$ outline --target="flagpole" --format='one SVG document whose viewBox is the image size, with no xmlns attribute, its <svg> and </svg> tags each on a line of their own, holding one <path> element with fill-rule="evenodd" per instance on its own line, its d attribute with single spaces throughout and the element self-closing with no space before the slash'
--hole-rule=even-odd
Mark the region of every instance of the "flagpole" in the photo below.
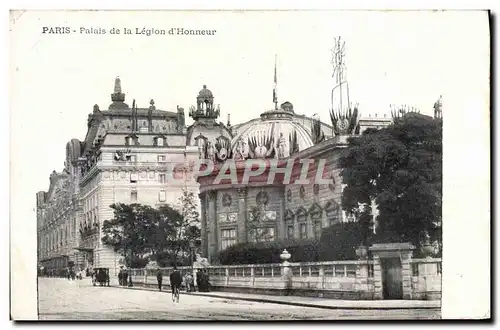
<svg viewBox="0 0 500 330">
<path fill-rule="evenodd" d="M 278 110 L 278 105 L 277 88 L 277 54 L 275 54 L 275 58 L 274 75 L 274 80 L 273 97 L 273 101 L 275 105 L 275 110 Z"/>
</svg>

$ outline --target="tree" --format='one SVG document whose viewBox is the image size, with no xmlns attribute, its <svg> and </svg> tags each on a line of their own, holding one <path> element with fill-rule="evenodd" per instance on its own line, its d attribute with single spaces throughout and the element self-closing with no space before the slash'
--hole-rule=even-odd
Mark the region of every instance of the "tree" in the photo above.
<svg viewBox="0 0 500 330">
<path fill-rule="evenodd" d="M 111 247 L 124 257 L 125 264 L 129 267 L 137 267 L 148 261 L 146 255 L 152 251 L 152 247 L 149 243 L 149 238 L 153 232 L 155 227 L 154 223 L 158 221 L 157 211 L 153 208 L 149 206 L 138 204 L 126 204 L 118 203 L 110 206 L 114 211 L 114 218 L 103 222 L 102 230 L 103 234 L 102 240 L 103 244 Z"/>
<path fill-rule="evenodd" d="M 159 207 L 159 222 L 151 244 L 156 247 L 156 252 L 157 260 L 161 265 L 174 264 L 179 264 L 182 257 L 186 257 L 194 252 L 191 247 L 198 248 L 201 246 L 201 235 L 199 213 L 197 207 L 197 199 L 192 191 L 185 189 L 179 199 L 179 205 L 175 208 L 166 204 Z"/>
<path fill-rule="evenodd" d="M 161 266 L 167 266 L 171 263 L 175 263 L 176 259 L 175 257 L 178 244 L 177 243 L 177 228 L 182 221 L 180 212 L 169 205 L 162 205 L 157 209 L 158 216 L 154 224 L 154 228 L 153 232 L 149 238 L 148 245 L 153 247 L 153 256 Z"/>
<path fill-rule="evenodd" d="M 356 215 L 361 224 L 365 242 L 371 237 L 372 201 L 377 205 L 378 213 L 376 218 L 381 237 L 393 241 L 410 241 L 418 246 L 431 240 L 436 241 L 441 239 L 440 231 L 442 199 L 442 121 L 416 113 L 410 113 L 394 118 L 394 124 L 380 130 L 368 129 L 360 137 L 353 137 L 348 140 L 348 146 L 340 158 L 341 174 L 345 186 L 342 197 L 342 209 Z"/>
</svg>

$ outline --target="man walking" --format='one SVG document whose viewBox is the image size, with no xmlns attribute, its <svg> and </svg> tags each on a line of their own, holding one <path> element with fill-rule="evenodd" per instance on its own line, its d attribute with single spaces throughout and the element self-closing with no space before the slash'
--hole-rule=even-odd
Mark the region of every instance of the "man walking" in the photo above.
<svg viewBox="0 0 500 330">
<path fill-rule="evenodd" d="M 159 291 L 162 291 L 162 286 L 163 274 L 159 268 L 157 268 L 157 272 L 156 276 L 157 278 Z"/>
</svg>

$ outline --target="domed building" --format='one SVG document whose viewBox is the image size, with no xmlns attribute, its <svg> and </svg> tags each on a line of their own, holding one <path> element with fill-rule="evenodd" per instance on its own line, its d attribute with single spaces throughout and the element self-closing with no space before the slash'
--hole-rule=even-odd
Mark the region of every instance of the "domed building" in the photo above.
<svg viewBox="0 0 500 330">
<path fill-rule="evenodd" d="M 205 146 L 208 142 L 215 143 L 216 139 L 222 140 L 228 144 L 232 137 L 230 129 L 222 123 L 217 121 L 220 115 L 220 107 L 214 104 L 214 95 L 205 84 L 201 90 L 200 90 L 196 99 L 196 106 L 191 106 L 189 110 L 189 116 L 193 118 L 194 122 L 192 125 L 187 128 L 187 136 L 186 140 L 188 146 L 197 146 L 201 157 Z"/>
<path fill-rule="evenodd" d="M 337 160 L 342 149 L 346 146 L 344 137 L 360 131 L 357 110 L 332 116 L 332 126 L 311 117 L 296 115 L 290 102 L 285 102 L 278 108 L 264 112 L 257 118 L 237 126 L 233 131 L 234 135 L 228 147 L 216 139 L 215 143 L 209 142 L 204 149 L 204 159 L 214 164 L 211 170 L 198 177 L 202 215 L 202 255 L 207 256 L 210 262 L 217 262 L 217 253 L 236 243 L 296 239 L 319 238 L 322 229 L 334 223 L 346 220 L 340 208 L 341 190 L 340 170 L 337 165 Z"/>
</svg>

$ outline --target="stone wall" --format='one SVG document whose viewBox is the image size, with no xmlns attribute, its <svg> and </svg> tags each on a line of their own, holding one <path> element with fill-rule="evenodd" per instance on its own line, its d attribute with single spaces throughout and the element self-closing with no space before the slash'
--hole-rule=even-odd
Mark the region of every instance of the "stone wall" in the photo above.
<svg viewBox="0 0 500 330">
<path fill-rule="evenodd" d="M 220 291 L 282 295 L 296 295 L 340 299 L 353 299 L 360 300 L 383 299 L 376 294 L 377 290 L 373 270 L 374 262 L 370 260 L 359 260 L 355 261 L 339 261 L 304 263 L 291 263 L 287 266 L 283 264 L 247 265 L 212 266 L 206 267 L 213 291 Z M 412 276 L 412 294 L 403 298 L 409 300 L 441 300 L 441 278 L 440 269 L 441 259 L 433 259 L 415 259 L 410 262 L 425 273 Z M 157 285 L 155 270 L 135 269 L 132 272 L 132 279 L 135 286 L 146 286 L 153 287 Z M 163 285 L 168 288 L 171 268 L 163 268 L 162 271 L 164 276 Z M 181 274 L 192 273 L 192 267 L 180 267 Z M 290 287 L 286 285 L 286 278 L 284 274 L 291 274 Z M 292 272 L 286 272 L 284 267 L 288 267 Z"/>
</svg>

